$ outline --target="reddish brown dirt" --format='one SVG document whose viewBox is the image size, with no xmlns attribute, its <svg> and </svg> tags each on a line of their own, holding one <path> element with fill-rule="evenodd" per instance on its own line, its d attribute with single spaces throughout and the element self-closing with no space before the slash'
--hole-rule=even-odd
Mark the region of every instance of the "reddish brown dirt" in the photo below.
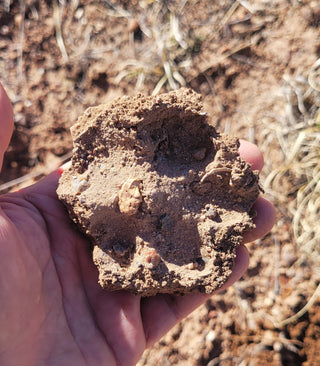
<svg viewBox="0 0 320 366">
<path fill-rule="evenodd" d="M 146 94 L 152 93 L 164 73 L 163 65 L 172 69 L 166 73 L 177 77 L 163 83 L 162 92 L 183 82 L 202 94 L 205 103 L 219 129 L 255 142 L 263 148 L 267 145 L 264 128 L 267 118 L 281 119 L 285 113 L 287 98 L 283 88 L 286 78 L 307 77 L 311 66 L 320 56 L 320 9 L 317 1 L 266 1 L 242 2 L 247 8 L 233 1 L 197 1 L 171 2 L 149 1 L 67 1 L 63 8 L 60 1 L 29 1 L 19 2 L 5 1 L 0 4 L 0 61 L 1 79 L 13 103 L 15 116 L 15 129 L 1 177 L 1 184 L 27 174 L 41 176 L 65 159 L 71 148 L 69 128 L 88 106 L 104 103 L 124 94 L 133 95 L 139 90 Z M 251 253 L 250 267 L 245 276 L 226 292 L 215 296 L 176 327 L 143 355 L 138 365 L 210 365 L 294 365 L 320 365 L 319 341 L 320 331 L 318 308 L 320 303 L 316 302 L 307 313 L 295 322 L 277 329 L 274 323 L 293 315 L 307 303 L 320 280 L 320 275 L 309 268 L 307 260 L 302 260 L 292 234 L 290 213 L 285 204 L 278 206 L 278 221 L 272 233 L 262 240 L 248 246 Z M 266 163 L 264 172 L 265 176 L 282 162 L 279 150 L 264 149 Z M 294 181 L 287 178 L 285 190 L 294 192 Z M 174 27 L 176 38 L 169 34 Z"/>
<path fill-rule="evenodd" d="M 244 232 L 254 228 L 252 206 L 260 194 L 258 171 L 253 172 L 248 164 L 238 155 L 239 141 L 216 131 L 203 108 L 200 95 L 191 89 L 181 88 L 177 90 L 148 97 L 141 94 L 133 98 L 121 97 L 109 103 L 87 109 L 71 129 L 74 148 L 70 167 L 62 173 L 57 191 L 59 199 L 65 204 L 71 217 L 82 232 L 90 238 L 94 247 L 93 259 L 98 268 L 100 285 L 107 290 L 126 290 L 142 296 L 151 296 L 161 293 L 179 294 L 200 293 L 212 293 L 223 285 L 231 275 L 236 251 L 242 241 Z"/>
</svg>

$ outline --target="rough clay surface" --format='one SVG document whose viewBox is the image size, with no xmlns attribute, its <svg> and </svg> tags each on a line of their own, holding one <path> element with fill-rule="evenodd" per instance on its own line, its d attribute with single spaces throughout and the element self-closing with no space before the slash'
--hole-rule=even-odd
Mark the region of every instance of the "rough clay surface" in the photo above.
<svg viewBox="0 0 320 366">
<path fill-rule="evenodd" d="M 149 296 L 159 293 L 185 293 L 196 292 L 211 293 L 225 283 L 231 274 L 235 252 L 241 241 L 244 231 L 254 227 L 250 213 L 251 208 L 259 193 L 258 176 L 238 154 L 238 141 L 218 133 L 208 122 L 208 118 L 202 107 L 200 96 L 189 89 L 182 89 L 154 97 L 122 97 L 111 103 L 87 109 L 71 130 L 74 143 L 74 150 L 71 167 L 63 173 L 57 190 L 59 198 L 66 206 L 71 217 L 83 232 L 93 241 L 93 259 L 99 270 L 99 284 L 109 290 L 123 289 L 144 296 Z"/>
</svg>

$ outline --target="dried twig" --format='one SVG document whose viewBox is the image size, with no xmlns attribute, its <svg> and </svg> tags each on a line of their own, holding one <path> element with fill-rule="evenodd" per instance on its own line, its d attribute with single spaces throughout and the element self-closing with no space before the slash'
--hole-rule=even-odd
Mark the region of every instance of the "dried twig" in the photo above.
<svg viewBox="0 0 320 366">
<path fill-rule="evenodd" d="M 58 4 L 58 0 L 54 0 L 53 3 L 53 18 L 55 27 L 57 43 L 61 53 L 64 62 L 68 62 L 69 58 L 66 49 L 63 38 L 62 30 L 61 21 L 60 9 Z"/>
<path fill-rule="evenodd" d="M 170 14 L 170 21 L 173 35 L 175 39 L 184 50 L 188 49 L 188 45 L 185 41 L 180 30 L 179 25 L 179 18 L 175 15 L 177 14 Z"/>
<path fill-rule="evenodd" d="M 107 0 L 104 0 L 107 5 L 112 9 L 113 9 L 111 13 L 110 11 L 110 15 L 118 17 L 131 18 L 132 16 L 130 12 L 124 9 L 120 6 L 116 4 L 114 4 Z"/>
<path fill-rule="evenodd" d="M 20 0 L 19 3 L 20 12 L 21 20 L 19 27 L 18 39 L 17 56 L 17 77 L 19 82 L 19 86 L 22 82 L 23 74 L 23 52 L 24 38 L 25 18 L 26 3 L 25 0 Z"/>
<path fill-rule="evenodd" d="M 279 266 L 280 268 L 280 244 L 278 239 L 275 235 L 274 238 L 274 252 L 275 250 L 274 257 L 274 297 L 275 297 L 280 294 L 280 283 L 279 279 L 280 275 Z"/>
<path fill-rule="evenodd" d="M 240 4 L 238 1 L 235 1 L 232 5 L 228 10 L 222 19 L 220 23 L 220 25 L 217 30 L 217 32 L 220 31 L 229 20 L 238 8 Z"/>
<path fill-rule="evenodd" d="M 1 185 L 0 186 L 0 192 L 3 192 L 18 186 L 27 181 L 41 176 L 44 174 L 43 170 L 39 171 L 37 171 L 26 174 L 23 176 L 12 180 Z"/>
<path fill-rule="evenodd" d="M 320 295 L 320 283 L 309 300 L 305 306 L 295 314 L 292 316 L 282 321 L 278 322 L 276 322 L 274 321 L 275 326 L 278 328 L 284 327 L 285 326 L 296 321 L 300 318 L 307 312 L 308 312 L 315 302 Z"/>
<path fill-rule="evenodd" d="M 14 179 L 1 185 L 0 186 L 0 192 L 4 192 L 12 189 L 19 186 L 24 183 L 32 179 L 38 178 L 46 174 L 55 169 L 54 167 L 50 166 L 44 166 L 37 170 L 24 175 L 24 176 Z M 62 164 L 69 160 L 72 154 L 72 152 L 70 152 L 58 158 L 55 164 L 56 168 L 57 168 Z"/>
</svg>

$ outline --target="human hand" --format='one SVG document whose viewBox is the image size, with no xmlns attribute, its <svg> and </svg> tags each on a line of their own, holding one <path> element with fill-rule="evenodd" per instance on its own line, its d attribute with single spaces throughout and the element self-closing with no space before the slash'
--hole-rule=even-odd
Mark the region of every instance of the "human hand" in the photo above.
<svg viewBox="0 0 320 366">
<path fill-rule="evenodd" d="M 92 259 L 89 245 L 71 224 L 64 207 L 57 199 L 56 188 L 61 171 L 57 170 L 36 184 L 16 192 L 0 196 L 0 364 L 5 366 L 12 365 L 44 365 L 48 366 L 57 365 L 134 365 L 139 359 L 144 349 L 156 341 L 176 323 L 210 297 L 204 294 L 183 296 L 159 295 L 144 299 L 123 291 L 109 292 L 101 289 L 97 282 L 98 274 Z M 256 229 L 245 234 L 244 243 L 262 237 L 271 229 L 275 219 L 274 209 L 268 201 L 259 198 L 254 207 L 257 212 Z M 13 114 L 9 100 L 0 84 L 0 164 L 11 136 L 13 125 Z M 224 289 L 235 282 L 246 271 L 249 256 L 246 247 L 242 246 L 238 249 L 232 275 Z M 263 164 L 262 155 L 256 146 L 242 141 L 240 148 L 241 155 L 252 164 L 253 169 L 261 169 Z"/>
</svg>

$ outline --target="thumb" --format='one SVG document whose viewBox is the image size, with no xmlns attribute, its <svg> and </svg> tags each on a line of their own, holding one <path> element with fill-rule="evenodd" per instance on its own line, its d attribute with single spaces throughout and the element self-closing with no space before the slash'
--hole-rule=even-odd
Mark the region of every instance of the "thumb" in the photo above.
<svg viewBox="0 0 320 366">
<path fill-rule="evenodd" d="M 4 89 L 0 82 L 0 168 L 1 170 L 3 160 L 3 156 L 9 144 L 12 135 L 13 129 L 13 111 L 11 103 Z"/>
</svg>

